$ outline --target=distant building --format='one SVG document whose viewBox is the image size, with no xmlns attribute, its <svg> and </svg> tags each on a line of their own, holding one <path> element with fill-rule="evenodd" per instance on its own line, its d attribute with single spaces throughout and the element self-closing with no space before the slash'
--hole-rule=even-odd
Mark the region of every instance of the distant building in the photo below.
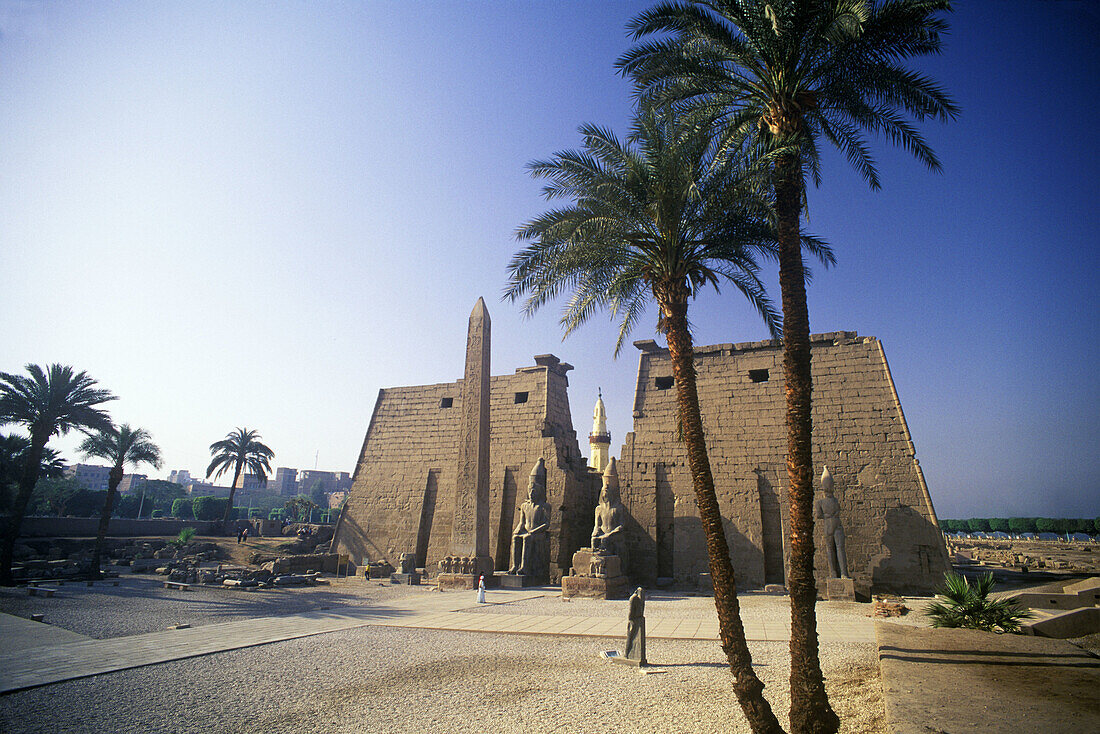
<svg viewBox="0 0 1100 734">
<path fill-rule="evenodd" d="M 303 470 L 299 472 L 298 485 L 298 493 L 305 494 L 312 494 L 319 483 L 323 492 L 327 494 L 340 491 L 348 491 L 351 487 L 351 476 L 346 472 L 335 472 L 316 470 Z"/>
<path fill-rule="evenodd" d="M 191 476 L 189 470 L 173 470 L 169 473 L 168 481 L 180 484 L 185 486 L 192 483 L 194 481 Z"/>
<path fill-rule="evenodd" d="M 139 494 L 143 489 L 144 485 L 148 480 L 147 475 L 141 474 L 124 474 L 119 486 L 119 492 L 122 494 Z"/>
<path fill-rule="evenodd" d="M 94 491 L 107 491 L 109 484 L 110 467 L 86 464 L 75 464 L 66 468 L 65 473 L 66 478 L 73 478 L 85 488 Z"/>
<path fill-rule="evenodd" d="M 283 496 L 294 496 L 298 493 L 297 470 L 293 468 L 278 467 L 273 477 L 269 479 L 267 487 L 270 492 Z"/>
</svg>

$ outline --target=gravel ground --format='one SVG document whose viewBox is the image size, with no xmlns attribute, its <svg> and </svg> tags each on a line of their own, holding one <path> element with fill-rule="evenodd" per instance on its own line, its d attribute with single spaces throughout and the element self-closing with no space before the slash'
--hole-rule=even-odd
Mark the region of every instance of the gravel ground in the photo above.
<svg viewBox="0 0 1100 734">
<path fill-rule="evenodd" d="M 723 654 L 717 642 L 652 640 L 646 648 L 657 672 L 648 674 L 601 659 L 597 653 L 612 646 L 607 639 L 488 634 L 376 627 L 364 627 L 93 677 L 0 696 L 0 732 L 235 732 L 487 732 L 748 732 L 737 705 Z M 345 603 L 383 603 L 395 594 L 428 593 L 410 588 L 355 585 L 306 589 L 265 600 L 260 593 L 227 597 L 223 591 L 196 591 L 178 599 L 147 583 L 128 599 L 112 587 L 85 589 L 71 598 L 82 601 L 50 612 L 75 631 L 120 629 L 121 623 L 94 622 L 95 616 L 134 616 L 129 624 L 163 629 L 173 616 L 186 611 L 191 619 L 218 621 L 272 612 L 276 603 L 282 613 Z M 882 700 L 874 645 L 849 643 L 822 646 L 821 659 L 832 701 L 845 722 L 844 732 L 883 732 Z M 787 643 L 751 642 L 755 668 L 767 686 L 765 693 L 783 722 L 787 716 L 789 661 Z M 709 598 L 690 598 L 647 604 L 647 614 L 703 614 Z M 601 603 L 568 603 L 549 597 L 524 603 L 524 613 L 558 614 L 560 608 L 602 607 Z M 785 604 L 785 598 L 750 596 L 742 600 L 749 614 L 757 604 Z M 6 612 L 22 600 L 3 594 L 0 605 Z M 867 614 L 868 605 L 845 605 L 848 613 Z M 623 603 L 607 604 L 608 613 L 625 614 Z M 495 607 L 473 607 L 486 614 Z"/>
<path fill-rule="evenodd" d="M 373 603 L 400 595 L 425 592 L 413 587 L 382 586 L 351 581 L 327 586 L 265 589 L 252 592 L 210 587 L 193 586 L 191 591 L 168 590 L 162 587 L 163 577 L 134 575 L 121 577 L 119 588 L 99 583 L 92 587 L 79 583 L 64 583 L 51 598 L 29 597 L 25 588 L 0 588 L 0 612 L 28 618 L 35 612 L 44 612 L 48 623 L 97 639 L 102 639 L 146 633 L 165 629 L 170 625 L 186 622 L 195 627 L 262 616 L 275 616 Z"/>
</svg>

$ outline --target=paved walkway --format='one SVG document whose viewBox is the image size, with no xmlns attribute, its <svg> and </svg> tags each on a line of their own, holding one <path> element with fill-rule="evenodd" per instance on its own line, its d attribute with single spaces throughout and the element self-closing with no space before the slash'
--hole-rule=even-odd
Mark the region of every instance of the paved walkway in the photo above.
<svg viewBox="0 0 1100 734">
<path fill-rule="evenodd" d="M 1002 732 L 1042 732 L 1046 734 L 1076 734 L 1100 731 L 1100 660 L 1064 640 L 959 629 L 933 629 L 879 622 L 876 627 L 888 730 L 894 734 L 926 734 L 930 732 L 967 732 L 995 734 Z"/>
<path fill-rule="evenodd" d="M 494 633 L 619 637 L 624 635 L 625 620 L 614 617 L 474 613 L 459 611 L 471 607 L 468 594 L 426 594 L 389 599 L 386 605 L 264 617 L 107 639 L 90 639 L 56 628 L 0 613 L 0 694 L 109 672 L 369 625 Z M 647 637 L 654 639 L 717 639 L 717 619 L 647 619 Z M 875 642 L 873 620 L 856 617 L 837 624 L 819 626 L 820 642 Z M 789 641 L 790 618 L 774 619 L 745 612 L 744 625 L 749 641 Z M 508 603 L 555 594 L 549 590 L 493 592 L 495 598 L 507 594 Z M 28 632 L 34 635 L 34 643 L 18 650 L 7 642 Z"/>
</svg>

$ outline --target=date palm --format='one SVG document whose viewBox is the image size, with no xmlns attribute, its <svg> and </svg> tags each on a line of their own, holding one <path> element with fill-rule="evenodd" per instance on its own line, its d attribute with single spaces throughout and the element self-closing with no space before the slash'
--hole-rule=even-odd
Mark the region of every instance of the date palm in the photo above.
<svg viewBox="0 0 1100 734">
<path fill-rule="evenodd" d="M 0 435 L 0 513 L 7 513 L 12 502 L 13 489 L 17 491 L 19 481 L 23 475 L 26 460 L 30 447 L 30 441 L 27 437 L 16 434 Z M 61 478 L 64 474 L 67 465 L 56 451 L 47 447 L 43 449 L 39 473 L 39 478 Z"/>
<path fill-rule="evenodd" d="M 267 475 L 271 470 L 269 461 L 274 457 L 274 452 L 259 440 L 261 435 L 256 431 L 243 428 L 238 428 L 228 434 L 226 438 L 209 445 L 213 458 L 206 472 L 207 479 L 213 474 L 215 480 L 232 467 L 233 479 L 230 490 L 229 500 L 222 522 L 226 522 L 230 519 L 237 484 L 242 472 L 246 468 L 259 479 L 261 485 L 266 483 Z"/>
<path fill-rule="evenodd" d="M 134 467 L 146 462 L 156 468 L 161 466 L 160 448 L 153 442 L 149 433 L 144 428 L 132 428 L 126 423 L 116 428 L 109 428 L 87 437 L 78 448 L 86 457 L 103 459 L 111 463 L 108 479 L 108 489 L 100 519 L 91 565 L 91 575 L 97 579 L 100 574 L 100 563 L 103 546 L 117 494 L 117 489 L 123 478 L 126 465 Z"/>
<path fill-rule="evenodd" d="M 558 153 L 552 159 L 529 164 L 532 175 L 550 181 L 543 192 L 548 200 L 571 199 L 570 205 L 548 212 L 519 228 L 517 238 L 531 243 L 513 258 L 505 297 L 514 301 L 524 295 L 528 315 L 562 293 L 571 292 L 561 321 L 567 335 L 598 311 L 608 308 L 621 322 L 615 353 L 651 301 L 658 305 L 658 328 L 666 337 L 674 372 L 681 429 L 706 542 L 722 643 L 733 675 L 736 695 L 750 722 L 778 725 L 752 667 L 737 600 L 736 583 L 706 447 L 696 385 L 692 338 L 688 317 L 688 304 L 705 286 L 729 283 L 749 299 L 776 335 L 780 323 L 759 280 L 757 259 L 774 255 L 773 231 L 754 198 L 750 178 L 711 147 L 705 128 L 679 123 L 671 112 L 641 107 L 630 139 L 624 144 L 609 131 L 590 125 L 581 127 L 585 149 Z M 827 248 L 811 241 L 816 251 L 828 258 Z"/>
<path fill-rule="evenodd" d="M 11 585 L 11 565 L 14 547 L 28 503 L 41 472 L 47 442 L 55 435 L 63 435 L 74 429 L 88 434 L 111 427 L 109 415 L 98 406 L 117 398 L 107 390 L 98 388 L 96 381 L 83 372 L 76 373 L 71 366 L 52 364 L 46 369 L 34 364 L 26 364 L 27 376 L 0 372 L 0 424 L 18 424 L 27 429 L 30 441 L 16 497 L 0 543 L 0 584 Z"/>
<path fill-rule="evenodd" d="M 779 249 L 779 276 L 784 327 L 784 367 L 787 411 L 790 538 L 789 585 L 792 611 L 790 728 L 799 732 L 835 732 L 840 723 L 828 704 L 819 662 L 816 629 L 812 503 L 813 491 L 810 342 L 803 262 L 799 246 L 800 224 L 807 175 L 819 184 L 821 143 L 838 147 L 874 190 L 880 183 L 866 138 L 870 132 L 904 148 L 933 171 L 940 162 L 910 120 L 952 119 L 958 111 L 946 93 L 932 80 L 905 67 L 906 60 L 939 52 L 946 25 L 940 14 L 951 9 L 948 0 L 699 0 L 692 2 L 664 2 L 636 17 L 629 26 L 636 40 L 655 34 L 668 34 L 637 45 L 619 60 L 619 67 L 633 77 L 645 96 L 693 110 L 713 120 L 718 145 L 748 148 L 770 166 Z"/>
</svg>

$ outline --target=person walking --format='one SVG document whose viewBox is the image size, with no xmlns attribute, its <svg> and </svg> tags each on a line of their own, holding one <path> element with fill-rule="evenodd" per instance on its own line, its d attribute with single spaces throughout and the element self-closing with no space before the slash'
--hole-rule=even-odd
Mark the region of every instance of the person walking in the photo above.
<svg viewBox="0 0 1100 734">
<path fill-rule="evenodd" d="M 486 603 L 485 594 L 485 590 L 484 575 L 479 576 L 479 580 L 477 598 L 477 603 Z"/>
</svg>

